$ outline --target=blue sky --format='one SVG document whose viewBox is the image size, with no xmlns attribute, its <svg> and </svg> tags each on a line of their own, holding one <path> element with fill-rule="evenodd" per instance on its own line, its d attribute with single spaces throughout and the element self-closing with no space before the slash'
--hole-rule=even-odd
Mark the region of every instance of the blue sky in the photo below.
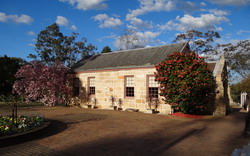
<svg viewBox="0 0 250 156">
<path fill-rule="evenodd" d="M 215 41 L 220 43 L 235 42 L 239 40 L 243 40 L 250 39 L 250 0 L 212 0 L 196 1 L 174 0 L 0 0 L 0 56 L 7 55 L 13 57 L 20 57 L 26 59 L 28 54 L 35 53 L 34 48 L 36 41 L 37 34 L 48 26 L 56 22 L 59 26 L 64 35 L 69 35 L 73 32 L 79 33 L 79 38 L 86 37 L 88 41 L 98 47 L 97 52 L 100 52 L 104 46 L 109 45 L 113 51 L 121 46 L 117 39 L 123 32 L 123 30 L 129 28 L 135 30 L 141 39 L 141 44 L 148 46 L 154 46 L 172 43 L 177 34 L 181 33 L 189 29 L 194 29 L 204 31 L 211 29 L 217 31 L 221 34 L 221 38 Z"/>
</svg>

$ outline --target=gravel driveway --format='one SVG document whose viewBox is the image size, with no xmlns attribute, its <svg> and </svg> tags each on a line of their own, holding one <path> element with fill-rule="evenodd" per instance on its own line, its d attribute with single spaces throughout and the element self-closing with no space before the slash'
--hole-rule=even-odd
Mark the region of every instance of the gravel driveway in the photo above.
<svg viewBox="0 0 250 156">
<path fill-rule="evenodd" d="M 164 115 L 148 114 L 132 112 L 87 109 L 68 107 L 53 107 L 51 108 L 39 107 L 33 108 L 21 108 L 19 111 L 20 114 L 43 114 L 47 119 L 51 119 L 53 124 L 46 132 L 37 138 L 17 144 L 0 148 L 0 155 L 20 156 L 53 155 L 133 155 L 145 155 L 194 156 L 229 156 L 235 148 L 241 148 L 249 141 L 242 136 L 242 132 L 244 128 L 244 118 L 246 114 L 243 112 L 236 112 L 232 113 L 226 117 L 221 118 L 209 116 L 203 119 L 186 119 Z M 5 109 L 1 109 L 0 114 L 8 114 L 10 110 Z"/>
</svg>

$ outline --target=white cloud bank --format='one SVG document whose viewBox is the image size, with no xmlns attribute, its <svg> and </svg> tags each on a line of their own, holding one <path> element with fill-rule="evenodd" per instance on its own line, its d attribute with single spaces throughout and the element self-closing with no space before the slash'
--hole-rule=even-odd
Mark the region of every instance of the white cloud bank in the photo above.
<svg viewBox="0 0 250 156">
<path fill-rule="evenodd" d="M 77 9 L 86 11 L 87 10 L 93 10 L 91 9 L 97 10 L 101 10 L 107 8 L 107 4 L 103 3 L 106 0 L 58 0 L 61 2 L 66 2 L 70 4 L 72 6 L 76 7 Z"/>
<path fill-rule="evenodd" d="M 102 28 L 109 28 L 116 27 L 123 24 L 121 20 L 117 18 L 111 17 L 106 14 L 99 14 L 97 15 L 93 17 L 92 17 L 95 21 L 99 21 L 99 27 Z"/>
<path fill-rule="evenodd" d="M 13 22 L 23 24 L 29 24 L 33 22 L 33 19 L 29 16 L 24 14 L 20 15 L 8 15 L 4 13 L 0 12 L 0 22 L 5 22 L 3 23 L 8 22 Z"/>
<path fill-rule="evenodd" d="M 57 18 L 55 22 L 59 25 L 66 26 L 67 26 L 69 22 L 68 21 L 65 17 L 61 16 L 57 16 Z"/>
<path fill-rule="evenodd" d="M 220 5 L 237 6 L 239 6 L 250 5 L 250 0 L 207 0 L 210 1 L 212 3 Z"/>
<path fill-rule="evenodd" d="M 67 27 L 72 30 L 77 30 L 77 27 L 74 25 L 70 25 L 69 27 L 69 20 L 66 18 L 62 16 L 57 16 L 55 23 L 57 23 L 59 25 Z"/>
<path fill-rule="evenodd" d="M 224 16 L 220 16 L 215 14 L 211 14 L 207 13 L 209 14 L 201 14 L 201 16 L 199 17 L 195 17 L 188 14 L 185 14 L 183 17 L 177 16 L 175 20 L 171 20 L 166 23 L 166 24 L 161 26 L 161 29 L 164 30 L 170 30 L 185 31 L 191 29 L 201 29 L 205 30 L 210 29 L 214 29 L 218 31 L 222 31 L 222 29 L 221 27 L 217 27 L 216 24 L 220 24 L 223 22 L 228 22 L 229 20 L 228 18 Z"/>
</svg>

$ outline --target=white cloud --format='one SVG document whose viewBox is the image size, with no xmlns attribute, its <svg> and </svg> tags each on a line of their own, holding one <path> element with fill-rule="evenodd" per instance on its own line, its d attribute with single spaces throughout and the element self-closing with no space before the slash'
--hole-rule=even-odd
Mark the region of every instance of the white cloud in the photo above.
<svg viewBox="0 0 250 156">
<path fill-rule="evenodd" d="M 106 14 L 99 14 L 95 16 L 92 18 L 96 21 L 99 21 L 99 27 L 102 28 L 110 28 L 118 26 L 123 24 L 121 20 L 117 18 L 111 17 L 110 17 Z"/>
<path fill-rule="evenodd" d="M 152 22 L 148 21 L 144 21 L 136 17 L 134 17 L 129 20 L 133 28 L 134 26 L 134 29 L 141 28 L 152 28 L 153 26 L 152 27 Z"/>
<path fill-rule="evenodd" d="M 138 32 L 137 34 L 139 38 L 148 40 L 153 39 L 160 35 L 160 32 L 156 32 L 146 31 L 144 32 Z"/>
<path fill-rule="evenodd" d="M 204 10 L 201 8 L 207 5 L 204 3 L 199 3 L 188 1 L 179 0 L 175 1 L 177 6 L 175 7 L 179 9 L 177 10 L 183 10 L 184 12 L 188 12 L 199 11 Z"/>
<path fill-rule="evenodd" d="M 175 9 L 175 7 L 176 7 L 174 2 L 170 0 L 139 0 L 140 4 L 139 8 L 134 10 L 130 10 L 128 14 L 126 16 L 126 20 L 130 22 L 131 25 L 129 25 L 131 28 L 136 29 L 148 28 L 152 28 L 153 26 L 151 21 L 143 21 L 143 20 L 138 18 L 137 16 L 143 15 L 150 12 L 170 11 L 171 11 Z"/>
<path fill-rule="evenodd" d="M 70 29 L 71 30 L 77 30 L 77 27 L 74 25 L 70 25 L 70 21 L 66 18 L 62 16 L 57 16 L 55 23 L 57 23 L 59 25 L 64 26 Z"/>
<path fill-rule="evenodd" d="M 164 30 L 172 30 L 185 31 L 191 29 L 214 29 L 218 31 L 222 31 L 222 28 L 214 25 L 219 24 L 223 22 L 227 22 L 230 20 L 224 16 L 220 16 L 212 14 L 201 14 L 201 16 L 199 17 L 194 17 L 190 15 L 186 14 L 182 17 L 177 16 L 175 22 L 174 20 L 168 21 L 165 25 L 161 26 L 161 29 Z"/>
<path fill-rule="evenodd" d="M 106 0 L 58 0 L 62 2 L 66 2 L 68 3 L 72 6 L 76 7 L 77 9 L 84 10 L 84 11 L 93 9 L 98 10 L 104 9 L 107 8 L 107 4 L 103 3 Z"/>
<path fill-rule="evenodd" d="M 19 16 L 20 15 L 8 15 L 4 13 L 0 12 L 0 22 L 7 22 L 9 21 L 17 23 L 25 24 L 29 24 L 33 22 L 33 20 L 30 16 L 23 14 Z"/>
<path fill-rule="evenodd" d="M 206 3 L 202 2 L 199 4 L 202 6 L 207 6 Z"/>
<path fill-rule="evenodd" d="M 26 33 L 30 36 L 35 36 L 35 33 L 32 31 L 30 31 Z"/>
<path fill-rule="evenodd" d="M 173 1 L 169 0 L 141 0 L 140 3 L 140 8 L 134 10 L 130 10 L 129 13 L 128 15 L 127 13 L 126 19 L 129 20 L 133 18 L 134 17 L 145 14 L 145 13 L 157 11 L 157 12 L 162 11 L 170 11 L 174 9 L 175 7 L 175 3 L 174 5 Z"/>
<path fill-rule="evenodd" d="M 61 16 L 57 16 L 57 18 L 55 22 L 59 25 L 66 26 L 67 26 L 69 22 L 68 21 L 65 17 Z"/>
<path fill-rule="evenodd" d="M 208 0 L 211 2 L 215 4 L 222 5 L 227 5 L 236 6 L 240 6 L 249 5 L 250 4 L 250 0 Z"/>
<path fill-rule="evenodd" d="M 215 14 L 213 15 L 223 16 L 228 15 L 228 12 L 226 11 L 224 11 L 216 9 L 212 9 L 210 10 L 209 11 L 209 12 Z"/>
<path fill-rule="evenodd" d="M 239 35 L 241 35 L 243 33 L 250 33 L 250 31 L 248 30 L 240 30 L 236 33 Z"/>
<path fill-rule="evenodd" d="M 69 28 L 72 30 L 77 30 L 77 27 L 74 25 L 73 25 Z"/>
</svg>

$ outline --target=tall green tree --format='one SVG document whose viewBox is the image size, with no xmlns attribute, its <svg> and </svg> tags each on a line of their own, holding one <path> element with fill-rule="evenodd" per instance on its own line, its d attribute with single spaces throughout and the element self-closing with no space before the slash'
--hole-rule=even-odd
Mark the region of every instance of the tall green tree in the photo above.
<svg viewBox="0 0 250 156">
<path fill-rule="evenodd" d="M 189 41 L 189 42 L 191 46 L 191 50 L 195 51 L 199 54 L 206 54 L 203 56 L 205 56 L 207 60 L 213 60 L 219 58 L 219 56 L 224 55 L 230 69 L 230 79 L 232 80 L 240 78 L 241 79 L 245 79 L 250 73 L 250 40 L 246 40 L 238 41 L 238 42 L 234 44 L 230 43 L 224 44 L 217 44 L 214 39 L 220 38 L 220 34 L 217 32 L 210 30 L 206 32 L 202 32 L 195 30 L 189 30 L 184 33 L 177 35 L 176 39 L 172 42 L 178 42 Z"/>
<path fill-rule="evenodd" d="M 177 35 L 176 39 L 173 41 L 174 43 L 178 42 L 189 41 L 189 42 L 191 46 L 191 50 L 192 50 L 199 54 L 205 53 L 210 53 L 214 51 L 215 51 L 216 44 L 214 42 L 216 38 L 220 38 L 220 34 L 219 33 L 212 30 L 208 30 L 207 32 L 203 32 L 195 30 L 188 30 L 184 33 L 180 33 L 182 34 Z"/>
<path fill-rule="evenodd" d="M 240 97 L 242 92 L 247 92 L 249 97 L 250 92 L 250 76 L 249 74 L 246 78 L 239 82 L 235 84 L 233 84 L 230 86 L 231 90 L 231 95 L 234 101 L 236 102 L 240 102 Z"/>
<path fill-rule="evenodd" d="M 26 63 L 26 61 L 20 58 L 13 57 L 9 57 L 6 55 L 2 56 L 4 57 L 0 57 L 0 96 L 5 95 L 11 94 L 12 92 L 12 84 L 13 86 L 15 79 L 16 81 L 15 75 L 19 68 Z"/>
<path fill-rule="evenodd" d="M 83 37 L 80 41 L 76 41 L 77 37 L 79 34 L 73 32 L 71 36 L 66 36 L 61 33 L 60 30 L 59 26 L 55 23 L 45 28 L 47 29 L 43 30 L 38 34 L 37 41 L 35 49 L 38 55 L 30 54 L 28 57 L 36 59 L 36 58 L 40 58 L 41 61 L 46 64 L 50 65 L 54 63 L 56 61 L 60 61 L 69 67 L 71 66 L 81 58 L 84 56 L 92 54 L 96 48 L 95 46 L 91 44 L 87 44 L 87 39 Z"/>
<path fill-rule="evenodd" d="M 101 53 L 107 53 L 112 52 L 111 48 L 109 46 L 105 46 L 102 51 Z"/>
<path fill-rule="evenodd" d="M 224 54 L 229 66 L 231 70 L 235 72 L 239 75 L 241 76 L 241 78 L 245 79 L 249 76 L 250 72 L 250 40 L 241 40 L 243 41 L 239 41 L 235 44 L 233 44 L 231 43 L 218 45 L 218 51 L 220 51 Z"/>
</svg>

